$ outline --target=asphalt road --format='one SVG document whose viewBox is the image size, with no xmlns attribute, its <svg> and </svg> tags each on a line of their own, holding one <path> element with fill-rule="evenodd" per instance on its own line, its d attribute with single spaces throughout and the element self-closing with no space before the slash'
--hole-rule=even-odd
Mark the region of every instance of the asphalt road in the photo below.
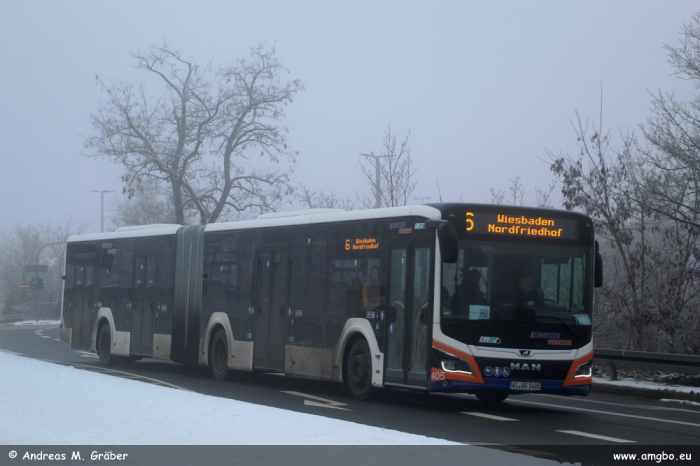
<svg viewBox="0 0 700 466">
<path fill-rule="evenodd" d="M 195 392 L 300 412 L 309 413 L 379 427 L 563 461 L 581 461 L 574 456 L 594 445 L 600 451 L 630 446 L 700 446 L 700 406 L 669 403 L 647 399 L 594 393 L 586 397 L 562 397 L 547 395 L 529 395 L 512 396 L 499 406 L 488 407 L 470 395 L 429 395 L 398 390 L 382 390 L 368 401 L 357 401 L 339 384 L 294 379 L 268 374 L 234 373 L 232 380 L 224 382 L 215 381 L 207 368 L 185 367 L 175 363 L 144 359 L 128 367 L 108 368 L 101 366 L 96 355 L 71 349 L 59 341 L 59 328 L 0 326 L 0 349 L 32 358 L 63 364 L 151 383 L 190 390 Z"/>
</svg>

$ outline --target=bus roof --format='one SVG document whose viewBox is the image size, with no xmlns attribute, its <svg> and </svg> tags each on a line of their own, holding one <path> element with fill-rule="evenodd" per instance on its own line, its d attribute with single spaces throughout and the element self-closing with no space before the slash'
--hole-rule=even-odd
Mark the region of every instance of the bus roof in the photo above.
<svg viewBox="0 0 700 466">
<path fill-rule="evenodd" d="M 68 238 L 67 243 L 76 242 L 115 239 L 130 238 L 152 236 L 175 235 L 182 226 L 174 224 L 156 224 L 149 225 L 121 227 L 112 232 L 98 233 L 79 235 L 73 235 Z"/>
<path fill-rule="evenodd" d="M 298 211 L 269 216 L 266 214 L 254 220 L 207 224 L 205 231 L 207 232 L 259 228 L 294 225 L 329 223 L 345 221 L 411 216 L 411 215 L 435 219 L 441 219 L 441 212 L 433 207 L 422 205 L 413 205 L 397 207 L 352 211 L 346 211 L 331 209 L 311 209 L 307 211 Z"/>
<path fill-rule="evenodd" d="M 413 205 L 366 210 L 346 211 L 339 209 L 312 209 L 262 214 L 257 219 L 231 222 L 214 223 L 206 225 L 205 231 L 210 232 L 311 224 L 331 223 L 357 220 L 415 216 L 431 219 L 443 219 L 443 212 L 448 212 L 457 208 L 515 213 L 522 212 L 550 212 L 557 215 L 582 219 L 588 217 L 581 213 L 562 210 L 520 206 L 462 203 L 433 203 L 425 205 Z M 174 224 L 154 224 L 148 225 L 121 227 L 112 232 L 75 235 L 68 238 L 68 242 L 74 242 L 165 235 L 175 235 L 182 226 Z"/>
</svg>

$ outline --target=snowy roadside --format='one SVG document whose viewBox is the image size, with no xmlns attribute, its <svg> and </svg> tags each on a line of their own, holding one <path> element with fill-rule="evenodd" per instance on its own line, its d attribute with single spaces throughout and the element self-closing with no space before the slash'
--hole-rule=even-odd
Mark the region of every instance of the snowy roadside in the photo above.
<svg viewBox="0 0 700 466">
<path fill-rule="evenodd" d="M 700 388 L 674 384 L 668 384 L 645 380 L 636 380 L 632 378 L 621 378 L 617 380 L 612 380 L 602 377 L 593 377 L 593 393 L 607 393 L 619 395 L 642 397 L 657 399 L 664 402 L 700 405 Z"/>
<path fill-rule="evenodd" d="M 41 325 L 60 325 L 60 320 L 27 320 L 25 321 L 20 321 L 11 323 L 5 325 L 12 326 L 18 326 Z"/>
<path fill-rule="evenodd" d="M 101 444 L 106 445 L 351 445 L 459 445 L 450 441 L 285 410 L 163 387 L 81 370 L 0 352 L 0 365 L 3 375 L 0 384 L 0 443 L 23 445 Z M 86 408 L 75 411 L 78 406 Z"/>
</svg>

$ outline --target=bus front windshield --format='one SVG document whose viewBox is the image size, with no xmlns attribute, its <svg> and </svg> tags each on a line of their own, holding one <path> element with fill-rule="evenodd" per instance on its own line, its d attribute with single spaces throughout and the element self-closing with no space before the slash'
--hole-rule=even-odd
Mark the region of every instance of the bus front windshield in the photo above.
<svg viewBox="0 0 700 466">
<path fill-rule="evenodd" d="M 560 349 L 578 347 L 590 341 L 591 329 L 592 290 L 589 275 L 589 253 L 582 247 L 502 243 L 481 243 L 460 241 L 458 260 L 455 264 L 443 264 L 440 313 L 443 333 L 462 342 L 479 346 Z"/>
</svg>

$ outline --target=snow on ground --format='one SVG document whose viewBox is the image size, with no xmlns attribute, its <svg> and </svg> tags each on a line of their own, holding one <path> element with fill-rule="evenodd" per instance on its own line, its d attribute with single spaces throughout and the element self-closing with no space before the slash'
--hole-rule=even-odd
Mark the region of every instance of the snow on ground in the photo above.
<svg viewBox="0 0 700 466">
<path fill-rule="evenodd" d="M 189 392 L 81 370 L 8 354 L 0 352 L 0 366 L 2 373 L 0 384 L 0 444 L 42 444 L 165 445 L 225 444 L 241 445 L 448 445 L 454 442 L 322 417 Z"/>
<path fill-rule="evenodd" d="M 658 400 L 661 402 L 672 403 L 683 404 L 695 406 L 700 406 L 700 403 L 698 402 L 686 400 L 668 399 L 662 399 Z"/>
<path fill-rule="evenodd" d="M 43 325 L 41 326 L 50 325 L 60 325 L 60 321 L 58 320 L 32 320 L 28 321 L 23 321 L 15 322 L 7 325 L 14 326 L 18 326 L 39 325 Z"/>
<path fill-rule="evenodd" d="M 665 384 L 649 381 L 642 381 L 630 379 L 610 380 L 609 378 L 593 377 L 593 385 L 606 385 L 650 390 L 663 391 L 668 391 L 670 395 L 675 392 L 678 393 L 692 393 L 696 394 L 700 393 L 700 388 L 680 385 L 669 384 Z"/>
</svg>

